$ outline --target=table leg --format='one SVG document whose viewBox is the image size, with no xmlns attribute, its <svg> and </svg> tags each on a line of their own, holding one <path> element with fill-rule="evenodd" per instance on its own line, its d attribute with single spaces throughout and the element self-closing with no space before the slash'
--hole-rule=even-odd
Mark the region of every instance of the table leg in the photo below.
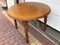
<svg viewBox="0 0 60 45">
<path fill-rule="evenodd" d="M 20 3 L 19 2 L 19 0 L 16 0 L 16 4 Z"/>
<path fill-rule="evenodd" d="M 28 34 L 28 21 L 23 21 L 23 25 L 25 29 L 25 30 L 26 42 L 29 43 Z"/>
<path fill-rule="evenodd" d="M 46 22 L 47 24 L 47 16 L 45 16 L 44 19 L 44 31 L 46 31 L 47 26 Z"/>
<path fill-rule="evenodd" d="M 16 29 L 18 29 L 17 24 L 17 22 L 14 18 L 14 21 Z"/>
</svg>

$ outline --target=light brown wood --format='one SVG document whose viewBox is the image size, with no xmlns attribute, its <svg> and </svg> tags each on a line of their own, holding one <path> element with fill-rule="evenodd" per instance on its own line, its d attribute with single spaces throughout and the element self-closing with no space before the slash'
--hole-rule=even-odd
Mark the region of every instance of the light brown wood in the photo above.
<svg viewBox="0 0 60 45">
<path fill-rule="evenodd" d="M 28 21 L 38 19 L 43 17 L 49 14 L 51 10 L 50 9 L 48 5 L 42 3 L 30 2 L 27 2 L 23 3 L 17 4 L 9 8 L 7 12 L 9 16 L 15 19 L 17 19 L 23 21 Z"/>
<path fill-rule="evenodd" d="M 26 42 L 29 43 L 28 34 L 28 21 L 33 20 L 34 20 L 44 17 L 44 32 L 46 29 L 46 25 L 47 17 L 46 17 L 50 12 L 51 11 L 48 5 L 42 3 L 32 2 L 25 2 L 23 3 L 17 4 L 9 8 L 7 12 L 9 16 L 17 20 L 19 20 L 23 21 L 24 26 L 25 30 Z M 16 22 L 16 21 L 15 20 L 15 22 Z M 17 28 L 17 25 L 16 26 Z"/>
</svg>

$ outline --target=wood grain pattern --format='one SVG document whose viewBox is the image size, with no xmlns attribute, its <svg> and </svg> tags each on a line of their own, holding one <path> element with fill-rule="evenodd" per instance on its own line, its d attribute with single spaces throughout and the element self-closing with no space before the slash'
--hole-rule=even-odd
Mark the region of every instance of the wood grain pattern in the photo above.
<svg viewBox="0 0 60 45">
<path fill-rule="evenodd" d="M 15 19 L 17 19 L 23 21 L 28 21 L 38 19 L 43 17 L 49 14 L 51 10 L 50 9 L 48 5 L 42 3 L 32 2 L 27 2 L 23 3 L 17 4 L 9 8 L 7 12 L 9 16 Z"/>
<path fill-rule="evenodd" d="M 29 43 L 28 34 L 28 21 L 33 20 L 39 19 L 40 18 L 45 17 L 44 20 L 45 18 L 44 23 L 45 21 L 44 26 L 44 32 L 46 29 L 46 23 L 47 17 L 46 17 L 50 12 L 51 11 L 48 5 L 42 3 L 30 2 L 25 2 L 23 3 L 17 4 L 13 6 L 9 9 L 8 10 L 7 12 L 9 16 L 17 20 L 17 19 L 23 21 L 23 23 L 25 30 L 26 42 Z M 15 20 L 15 22 L 16 22 L 16 21 Z M 17 28 L 17 25 L 16 26 Z"/>
</svg>

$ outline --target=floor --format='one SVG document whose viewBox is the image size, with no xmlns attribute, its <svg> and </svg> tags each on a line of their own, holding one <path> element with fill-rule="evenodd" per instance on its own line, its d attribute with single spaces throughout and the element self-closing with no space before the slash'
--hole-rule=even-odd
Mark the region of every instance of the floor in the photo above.
<svg viewBox="0 0 60 45">
<path fill-rule="evenodd" d="M 40 32 L 42 33 L 48 37 L 52 40 L 53 40 L 55 44 L 57 44 L 60 45 L 60 32 L 56 31 L 56 29 L 53 29 L 52 27 L 49 26 L 47 26 L 47 31 L 46 32 L 43 31 L 43 23 L 42 22 L 38 22 L 38 21 L 30 22 L 35 29 L 38 30 L 38 32 Z M 40 23 L 40 24 L 39 23 Z M 39 24 L 39 25 L 38 24 Z M 41 30 L 40 30 L 41 29 Z"/>
<path fill-rule="evenodd" d="M 38 32 L 33 28 L 29 25 L 29 38 L 30 44 L 27 44 L 25 40 L 25 38 L 24 29 L 20 23 L 20 21 L 16 21 L 18 22 L 18 30 L 15 29 L 14 23 L 13 19 L 12 19 L 9 17 L 7 15 L 6 11 L 5 11 L 1 8 L 3 4 L 4 3 L 0 3 L 0 45 L 56 45 L 50 40 L 48 40 L 50 39 Z M 5 1 L 0 1 L 3 2 Z M 2 4 L 2 5 L 1 6 L 1 4 Z M 33 34 L 33 32 L 34 32 L 34 33 Z"/>
</svg>

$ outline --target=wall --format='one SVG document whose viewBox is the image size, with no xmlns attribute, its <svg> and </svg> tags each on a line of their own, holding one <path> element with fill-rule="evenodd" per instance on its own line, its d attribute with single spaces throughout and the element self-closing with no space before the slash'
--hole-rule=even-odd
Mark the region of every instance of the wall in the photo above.
<svg viewBox="0 0 60 45">
<path fill-rule="evenodd" d="M 7 0 L 7 2 L 8 8 L 12 6 L 13 4 L 14 6 L 14 0 L 10 1 L 12 0 Z"/>
</svg>

